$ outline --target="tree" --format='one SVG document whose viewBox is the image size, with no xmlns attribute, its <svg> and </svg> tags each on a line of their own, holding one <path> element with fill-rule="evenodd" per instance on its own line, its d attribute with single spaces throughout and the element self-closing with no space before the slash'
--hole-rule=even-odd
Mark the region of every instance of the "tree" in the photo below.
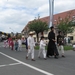
<svg viewBox="0 0 75 75">
<path fill-rule="evenodd" d="M 71 15 L 71 13 L 68 15 L 63 19 L 59 17 L 58 19 L 57 26 L 58 30 L 62 31 L 64 35 L 67 35 L 68 33 L 72 33 L 74 29 L 75 23 L 74 21 L 73 23 L 74 19 L 70 18 L 73 17 L 69 15 Z"/>
<path fill-rule="evenodd" d="M 37 38 L 37 42 L 38 40 L 38 35 L 41 31 L 42 34 L 45 30 L 48 30 L 48 24 L 46 22 L 42 22 L 39 18 L 38 20 L 34 20 L 29 23 L 28 26 L 30 31 L 35 31 Z"/>
<path fill-rule="evenodd" d="M 15 36 L 17 38 L 15 39 L 20 39 L 21 38 L 21 34 L 17 32 Z"/>
</svg>

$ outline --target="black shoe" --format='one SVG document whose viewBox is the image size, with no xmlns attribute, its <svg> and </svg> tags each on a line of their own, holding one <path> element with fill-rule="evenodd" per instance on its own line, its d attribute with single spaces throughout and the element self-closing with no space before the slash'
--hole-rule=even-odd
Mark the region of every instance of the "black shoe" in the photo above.
<svg viewBox="0 0 75 75">
<path fill-rule="evenodd" d="M 50 58 L 48 55 L 47 58 Z"/>
<path fill-rule="evenodd" d="M 27 59 L 28 59 L 27 55 L 26 58 Z"/>
<path fill-rule="evenodd" d="M 44 60 L 47 60 L 45 57 Z"/>
<path fill-rule="evenodd" d="M 41 56 L 37 57 L 40 58 L 40 57 Z"/>
<path fill-rule="evenodd" d="M 63 54 L 62 57 L 65 57 Z"/>
<path fill-rule="evenodd" d="M 36 60 L 32 59 L 30 60 L 34 61 Z"/>
<path fill-rule="evenodd" d="M 53 58 L 58 59 L 58 57 L 56 56 Z"/>
</svg>

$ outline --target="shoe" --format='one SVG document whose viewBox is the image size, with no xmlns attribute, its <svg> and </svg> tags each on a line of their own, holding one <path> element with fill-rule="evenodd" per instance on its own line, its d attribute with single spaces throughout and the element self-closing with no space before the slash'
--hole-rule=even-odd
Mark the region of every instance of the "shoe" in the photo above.
<svg viewBox="0 0 75 75">
<path fill-rule="evenodd" d="M 53 58 L 58 59 L 58 57 L 56 56 Z"/>
<path fill-rule="evenodd" d="M 48 55 L 47 58 L 50 58 Z"/>
<path fill-rule="evenodd" d="M 65 57 L 63 54 L 62 57 Z"/>
<path fill-rule="evenodd" d="M 27 59 L 28 59 L 27 55 L 26 58 Z"/>
<path fill-rule="evenodd" d="M 40 58 L 40 57 L 41 56 L 37 57 Z"/>
<path fill-rule="evenodd" d="M 44 60 L 47 60 L 45 57 Z"/>
<path fill-rule="evenodd" d="M 34 61 L 36 60 L 32 59 L 30 60 Z"/>
</svg>

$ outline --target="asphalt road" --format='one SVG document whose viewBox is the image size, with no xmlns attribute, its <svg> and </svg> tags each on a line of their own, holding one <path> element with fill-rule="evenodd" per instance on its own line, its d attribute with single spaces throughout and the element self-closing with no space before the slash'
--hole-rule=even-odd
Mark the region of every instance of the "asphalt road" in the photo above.
<svg viewBox="0 0 75 75">
<path fill-rule="evenodd" d="M 40 59 L 36 56 L 38 56 L 38 50 L 35 51 L 35 60 L 37 61 L 31 61 L 31 60 L 30 56 L 28 60 L 25 59 L 27 53 L 25 49 L 26 48 L 22 48 L 22 51 L 20 52 L 12 51 L 8 48 L 3 48 L 1 45 L 0 50 L 0 75 L 75 75 L 75 51 L 69 50 L 71 51 L 65 51 L 65 56 L 67 57 L 63 58 L 62 59 L 61 54 L 59 58 L 60 59 L 54 59 L 53 57 L 49 58 L 46 60 L 43 59 L 41 55 L 41 59 Z"/>
</svg>

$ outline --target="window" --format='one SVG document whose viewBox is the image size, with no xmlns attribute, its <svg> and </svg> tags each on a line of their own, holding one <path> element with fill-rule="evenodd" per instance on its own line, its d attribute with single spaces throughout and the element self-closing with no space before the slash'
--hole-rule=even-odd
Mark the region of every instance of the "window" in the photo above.
<svg viewBox="0 0 75 75">
<path fill-rule="evenodd" d="M 55 22 L 57 21 L 55 20 L 54 20 Z"/>
<path fill-rule="evenodd" d="M 44 31 L 44 34 L 47 34 L 48 32 L 49 31 Z"/>
<path fill-rule="evenodd" d="M 72 18 L 75 18 L 75 16 L 72 16 Z"/>
<path fill-rule="evenodd" d="M 72 39 L 73 41 L 73 36 L 69 36 L 71 41 Z"/>
<path fill-rule="evenodd" d="M 62 18 L 59 19 L 62 20 Z"/>
</svg>

